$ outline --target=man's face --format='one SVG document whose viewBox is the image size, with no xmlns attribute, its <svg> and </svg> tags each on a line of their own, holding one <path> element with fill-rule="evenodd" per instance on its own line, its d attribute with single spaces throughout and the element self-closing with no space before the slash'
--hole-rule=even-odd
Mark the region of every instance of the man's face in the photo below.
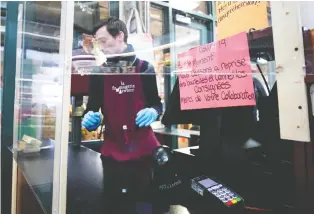
<svg viewBox="0 0 314 214">
<path fill-rule="evenodd" d="M 107 26 L 103 26 L 96 32 L 95 37 L 96 40 L 100 49 L 103 53 L 107 55 L 110 54 L 118 54 L 122 53 L 124 44 L 124 36 L 123 32 L 121 32 L 114 38 L 107 30 Z"/>
</svg>

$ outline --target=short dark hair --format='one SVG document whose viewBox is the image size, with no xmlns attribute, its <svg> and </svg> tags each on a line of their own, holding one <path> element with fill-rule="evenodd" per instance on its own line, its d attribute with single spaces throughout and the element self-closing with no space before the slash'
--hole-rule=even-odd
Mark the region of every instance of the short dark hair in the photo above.
<svg viewBox="0 0 314 214">
<path fill-rule="evenodd" d="M 120 32 L 120 31 L 124 33 L 124 42 L 127 43 L 128 35 L 126 24 L 122 21 L 121 20 L 114 17 L 109 17 L 108 19 L 102 20 L 95 26 L 93 30 L 93 34 L 97 34 L 95 33 L 101 28 L 105 26 L 107 27 L 107 32 L 108 30 L 109 34 L 115 38 Z"/>
</svg>

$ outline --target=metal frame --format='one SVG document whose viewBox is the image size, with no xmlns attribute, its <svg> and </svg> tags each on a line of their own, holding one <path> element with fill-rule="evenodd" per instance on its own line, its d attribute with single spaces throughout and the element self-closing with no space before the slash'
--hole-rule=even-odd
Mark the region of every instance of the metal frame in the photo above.
<svg viewBox="0 0 314 214">
<path fill-rule="evenodd" d="M 1 162 L 2 157 L 1 156 L 2 152 L 1 152 L 2 150 L 1 145 L 0 145 L 0 170 L 2 173 L 2 165 L 1 167 L 2 160 Z M 0 212 L 2 212 L 2 191 L 0 191 Z M 0 176 L 0 190 L 2 190 L 2 176 Z M 2 2 L 0 2 L 0 18 L 2 18 L 1 14 L 2 8 Z M 1 46 L 1 36 L 2 32 L 0 30 L 0 48 Z M 1 57 L 2 59 L 1 53 L 1 49 L 0 52 L 0 63 L 1 61 Z M 3 70 L 1 69 L 2 74 L 0 75 L 3 75 Z M 0 24 L 0 28 L 2 28 L 1 22 Z M 2 105 L 2 99 L 0 101 Z M 0 131 L 0 137 L 1 135 L 1 129 Z M 1 140 L 0 138 L 0 144 L 1 144 Z M 2 94 L 1 93 L 1 98 L 2 98 Z M 0 109 L 1 112 L 3 110 L 1 109 Z"/>
<path fill-rule="evenodd" d="M 21 36 L 23 33 L 23 21 L 25 17 L 25 9 L 24 4 L 20 3 L 18 8 L 17 31 L 17 37 L 16 46 L 17 50 L 22 50 L 23 48 L 22 44 L 23 42 L 23 36 Z M 12 162 L 13 160 L 12 173 L 12 192 L 11 213 L 15 214 L 17 209 L 16 205 L 17 193 L 17 186 L 18 178 L 17 174 L 18 168 L 17 161 L 13 155 Z M 21 61 L 23 57 L 23 52 L 21 51 L 16 51 L 16 71 L 15 76 L 16 76 L 20 77 L 21 65 Z M 15 128 L 13 131 L 13 148 L 15 152 L 17 147 L 18 141 L 17 137 L 18 135 L 16 132 L 15 134 L 16 130 Z M 15 98 L 20 97 L 18 96 L 19 92 L 16 89 L 19 89 L 19 82 L 15 81 Z M 17 127 L 18 115 L 19 114 L 15 113 L 14 112 L 13 127 Z M 19 100 L 18 99 L 14 99 L 14 105 L 18 105 Z"/>
<path fill-rule="evenodd" d="M 305 65 L 302 29 L 300 9 L 300 2 L 271 2 L 271 8 L 273 31 L 274 46 L 276 62 L 278 95 L 280 130 L 281 138 L 284 139 L 305 142 L 310 142 L 310 136 L 308 112 L 308 104 L 306 90 L 306 85 L 304 81 L 305 73 Z"/>
<path fill-rule="evenodd" d="M 215 2 L 211 2 L 210 6 L 212 11 L 211 10 L 212 14 L 212 16 L 215 18 L 211 21 L 213 21 L 213 41 L 216 41 L 216 30 L 217 32 L 216 24 L 216 20 L 217 22 L 216 17 L 216 4 Z"/>
<path fill-rule="evenodd" d="M 145 1 L 145 22 L 146 32 L 150 32 L 150 23 L 149 25 L 150 21 L 150 7 L 151 5 L 149 1 Z"/>
<path fill-rule="evenodd" d="M 2 153 L 1 144 L 0 147 L 0 171 L 2 172 L 1 168 L 2 169 L 1 163 L 2 163 L 1 159 L 2 159 L 1 155 Z M 0 193 L 0 213 L 2 210 L 2 191 Z M 0 18 L 2 18 L 1 14 L 2 8 L 2 2 L 0 2 Z M 2 190 L 2 187 L 1 189 L 2 185 L 2 176 L 0 176 L 0 190 Z M 1 36 L 2 32 L 0 30 L 0 48 L 1 46 Z M 0 63 L 1 61 L 1 57 L 2 59 L 1 53 L 1 49 L 0 52 Z M 3 75 L 3 70 L 1 69 L 2 74 L 0 75 Z M 0 24 L 0 28 L 2 28 L 1 22 Z M 0 101 L 2 105 L 2 99 Z M 0 131 L 0 137 L 1 135 L 1 129 Z M 0 145 L 1 143 L 1 138 L 0 140 Z M 1 112 L 3 110 L 1 109 L 0 109 Z M 2 97 L 2 93 L 1 96 Z"/>
<path fill-rule="evenodd" d="M 114 16 L 118 18 L 119 16 L 119 2 L 117 1 L 110 1 L 109 4 L 109 14 L 110 16 Z M 118 10 L 113 10 L 112 8 L 116 9 Z"/>
<path fill-rule="evenodd" d="M 14 161 L 12 161 L 12 153 L 8 150 L 8 146 L 12 146 L 13 136 L 13 121 L 12 119 L 14 115 L 14 102 L 15 80 L 15 74 L 16 56 L 17 48 L 16 50 L 17 32 L 18 2 L 7 2 L 7 11 L 4 50 L 3 80 L 3 93 L 2 100 L 3 102 L 1 118 L 1 124 L 7 124 L 1 126 L 1 195 L 7 196 L 1 198 L 1 211 L 4 213 L 11 213 L 12 181 L 12 166 Z"/>
<path fill-rule="evenodd" d="M 62 101 L 57 108 L 56 133 L 55 137 L 56 141 L 54 156 L 53 190 L 52 213 L 59 214 L 66 214 L 66 205 L 67 197 L 66 199 L 67 181 L 68 146 L 69 132 L 69 118 L 68 111 L 70 104 L 71 78 L 71 62 L 72 54 L 73 34 L 74 12 L 74 1 L 61 1 L 61 15 L 60 36 L 60 40 L 59 49 L 60 59 L 59 68 L 63 71 L 62 92 Z"/>
</svg>

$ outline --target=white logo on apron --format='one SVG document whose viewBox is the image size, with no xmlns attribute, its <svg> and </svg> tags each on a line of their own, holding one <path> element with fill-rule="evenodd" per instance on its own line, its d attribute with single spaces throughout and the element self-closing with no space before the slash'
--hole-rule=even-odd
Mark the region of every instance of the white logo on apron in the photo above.
<svg viewBox="0 0 314 214">
<path fill-rule="evenodd" d="M 112 86 L 112 90 L 119 94 L 128 93 L 134 92 L 135 88 L 135 85 L 129 84 L 131 85 L 125 85 L 125 83 L 121 81 L 121 85 L 118 87 Z"/>
</svg>

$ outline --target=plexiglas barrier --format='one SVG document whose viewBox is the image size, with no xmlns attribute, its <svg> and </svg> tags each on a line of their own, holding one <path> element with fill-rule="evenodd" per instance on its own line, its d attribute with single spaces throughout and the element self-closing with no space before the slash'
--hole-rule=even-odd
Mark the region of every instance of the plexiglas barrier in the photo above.
<svg viewBox="0 0 314 214">
<path fill-rule="evenodd" d="M 83 18 L 78 18 L 74 25 L 75 36 L 74 38 L 72 58 L 72 80 L 71 91 L 73 96 L 85 96 L 83 107 L 86 108 L 89 92 L 89 79 L 93 76 L 108 76 L 115 75 L 128 76 L 132 75 L 149 76 L 155 76 L 143 79 L 149 79 L 153 78 L 157 85 L 157 92 L 162 104 L 162 110 L 161 115 L 165 111 L 172 88 L 175 84 L 177 71 L 176 64 L 176 54 L 187 50 L 193 47 L 213 41 L 213 21 L 211 16 L 213 9 L 209 10 L 211 2 L 194 2 L 193 7 L 196 11 L 190 10 L 196 14 L 195 18 L 184 17 L 181 13 L 182 9 L 175 12 L 169 10 L 170 6 L 181 7 L 176 1 L 162 5 L 155 2 L 119 2 L 119 16 L 117 16 L 117 8 L 110 3 L 102 2 L 93 2 L 95 3 L 77 5 L 77 17 L 84 17 L 97 16 L 88 26 L 85 22 L 82 22 Z M 108 37 L 100 31 L 97 35 L 96 28 L 99 24 L 104 24 L 109 17 L 114 17 L 119 20 L 111 20 L 112 24 L 120 20 L 123 26 L 120 30 L 127 41 L 127 48 L 122 46 L 122 51 L 111 47 L 112 40 L 108 41 Z M 84 140 L 92 140 L 101 138 L 101 129 L 95 132 L 82 131 L 82 136 Z M 143 60 L 149 63 L 149 68 L 143 69 L 140 73 L 136 72 L 137 60 Z M 153 128 L 163 131 L 165 127 L 159 120 L 151 124 Z M 192 126 L 187 124 L 185 125 L 179 125 L 179 128 L 188 129 Z M 186 139 L 180 138 L 183 147 L 187 143 Z M 167 17 L 171 14 L 175 19 L 169 22 Z M 202 15 L 204 19 L 197 17 L 197 14 Z M 108 34 L 106 35 L 112 38 L 112 35 Z M 113 34 L 116 38 L 117 34 Z"/>
<path fill-rule="evenodd" d="M 239 114 L 226 111 L 233 118 L 226 128 L 230 136 L 253 138 L 255 124 L 259 122 L 259 111 L 258 102 L 264 97 L 268 97 L 276 85 L 276 71 L 281 77 L 280 81 L 286 81 L 284 74 L 278 71 L 278 63 L 284 65 L 289 72 L 294 65 L 300 75 L 303 47 L 294 47 L 294 52 L 301 51 L 300 55 L 292 55 L 291 50 L 285 51 L 285 40 L 281 40 L 287 26 L 278 24 L 283 20 L 284 14 L 293 14 L 292 19 L 299 20 L 299 15 L 294 12 L 299 8 L 298 3 L 291 3 L 285 8 L 276 3 L 272 5 L 267 2 L 204 2 L 182 3 L 178 1 L 158 2 L 93 1 L 89 2 L 43 2 L 25 2 L 20 5 L 18 27 L 17 72 L 16 78 L 14 152 L 18 166 L 42 206 L 45 213 L 65 213 L 65 188 L 68 183 L 69 202 L 68 213 L 76 213 L 70 210 L 90 209 L 96 212 L 101 203 L 94 203 L 101 198 L 103 177 L 108 178 L 102 172 L 106 167 L 114 174 L 116 165 L 105 166 L 99 159 L 99 153 L 120 161 L 130 160 L 140 155 L 149 155 L 157 140 L 152 136 L 156 134 L 174 136 L 171 142 L 174 149 L 191 146 L 189 139 L 194 135 L 200 137 L 199 127 L 202 116 L 198 110 L 219 109 L 237 109 L 247 106 L 246 119 Z M 287 139 L 307 139 L 308 131 L 305 125 L 290 126 L 285 123 L 281 135 Z M 230 157 L 235 157 L 238 151 L 251 146 L 245 140 L 240 146 L 234 144 L 228 145 Z M 138 130 L 142 130 L 148 145 L 138 153 L 142 140 L 136 140 Z M 301 31 L 289 36 L 302 45 L 301 26 L 294 22 L 293 26 Z M 92 125 L 86 121 L 86 114 L 89 110 L 93 112 L 93 120 L 97 119 L 97 124 Z M 78 138 L 84 150 L 74 150 L 71 146 Z M 280 84 L 279 96 L 285 96 L 283 84 Z M 304 109 L 304 95 L 297 101 Z M 292 66 L 285 60 L 292 58 L 297 62 Z M 79 132 L 80 137 L 69 136 L 69 132 Z M 246 128 L 239 127 L 239 121 L 246 124 Z M 91 140 L 97 140 L 98 144 L 90 145 Z M 250 22 L 240 22 L 250 16 Z M 129 183 L 125 180 L 116 178 L 124 184 Z M 302 90 L 298 85 L 294 94 Z M 281 117 L 281 123 L 285 121 L 287 117 Z M 66 174 L 67 166 L 70 172 L 75 174 Z M 129 190 L 122 187 L 123 194 Z M 294 112 L 290 109 L 282 112 Z M 76 181 L 76 176 L 81 177 Z"/>
<path fill-rule="evenodd" d="M 17 166 L 14 164 L 13 175 L 19 178 L 23 177 L 37 199 L 43 213 L 60 213 L 61 206 L 58 200 L 61 199 L 60 185 L 64 184 L 64 179 L 66 179 L 66 168 L 61 168 L 61 159 L 67 159 L 68 130 L 68 119 L 64 128 L 62 117 L 63 108 L 69 109 L 69 86 L 70 79 L 65 65 L 66 59 L 66 35 L 65 26 L 69 21 L 73 24 L 73 12 L 71 21 L 66 16 L 74 9 L 67 6 L 72 3 L 60 2 L 21 2 L 18 9 L 17 38 L 15 91 L 14 114 L 14 140 L 12 149 Z M 28 197 L 21 192 L 19 192 L 21 198 Z M 68 95 L 63 94 L 66 89 L 68 91 Z M 66 136 L 62 130 L 66 130 Z M 14 204 L 18 207 L 21 204 Z M 14 209 L 21 209 L 13 206 Z M 67 49 L 71 49 L 70 45 Z M 13 192 L 13 196 L 17 193 Z"/>
<path fill-rule="evenodd" d="M 249 93 L 253 93 L 253 77 L 258 84 L 263 95 L 267 94 L 267 86 L 270 90 L 275 81 L 275 69 L 273 59 L 266 59 L 253 54 L 251 59 L 250 54 L 255 47 L 250 46 L 251 39 L 242 40 L 251 35 L 247 34 L 240 40 L 230 40 L 228 47 L 223 53 L 217 53 L 220 51 L 214 40 L 219 30 L 215 23 L 215 16 L 214 2 L 197 2 L 189 3 L 189 7 L 194 9 L 181 10 L 182 6 L 175 0 L 168 3 L 147 2 L 125 3 L 120 2 L 120 13 L 118 18 L 111 4 L 99 3 L 93 3 L 84 6 L 80 5 L 85 11 L 85 17 L 96 15 L 97 19 L 88 25 L 77 20 L 74 27 L 75 35 L 72 57 L 72 82 L 71 89 L 72 95 L 89 96 L 89 84 L 91 76 L 108 76 L 115 75 L 128 76 L 132 75 L 155 76 L 157 84 L 158 94 L 163 105 L 162 115 L 168 106 L 169 98 L 173 88 L 178 79 L 178 74 L 185 74 L 185 80 L 180 79 L 180 86 L 186 95 L 180 97 L 183 104 L 189 100 L 196 105 L 206 102 L 206 98 L 211 96 L 211 92 L 218 90 L 227 93 L 232 88 L 238 88 L 234 93 L 239 94 L 245 93 L 245 88 L 241 89 L 237 86 L 250 87 Z M 268 5 L 262 2 L 258 9 L 254 8 L 263 17 L 256 21 L 262 30 L 269 27 L 267 11 Z M 143 60 L 149 63 L 151 68 L 140 72 L 136 72 L 137 60 Z M 182 69 L 179 54 L 188 55 L 192 58 L 187 68 Z M 89 139 L 101 138 L 100 130 L 95 134 L 83 131 L 84 138 Z M 220 82 L 225 83 L 221 76 L 219 80 L 214 80 L 215 75 L 222 76 L 230 73 L 232 80 L 226 80 L 229 84 L 221 86 Z M 177 129 L 199 129 L 198 125 L 189 124 L 178 124 Z M 116 38 L 115 42 L 123 37 L 122 44 L 126 41 L 127 47 L 124 47 L 117 43 L 119 48 L 113 48 L 112 37 Z M 104 32 L 102 24 L 111 28 L 121 28 L 117 30 L 122 34 Z M 221 5 L 218 10 L 222 15 L 233 7 L 229 5 Z M 219 100 L 213 100 L 209 98 L 209 103 L 217 102 L 213 105 L 222 107 L 223 98 L 219 94 Z M 164 130 L 164 124 L 157 122 L 152 124 L 155 129 Z M 98 11 L 102 11 L 103 6 L 107 14 L 104 19 L 98 18 Z M 234 72 L 244 72 L 247 76 L 243 79 L 234 76 Z M 179 138 L 179 148 L 187 145 L 187 139 Z M 236 35 L 223 32 L 226 36 L 219 37 L 224 39 Z M 245 32 L 241 29 L 250 29 L 246 26 L 240 26 L 238 33 Z M 233 46 L 239 41 L 243 50 Z M 233 65 L 238 61 L 244 59 L 243 65 Z M 205 51 L 189 51 L 194 48 L 196 50 L 201 48 Z M 230 106 L 234 106 L 233 100 L 229 98 Z M 244 58 L 236 59 L 232 56 L 243 56 Z M 114 16 L 117 20 L 105 20 Z M 227 24 L 219 22 L 219 27 Z M 239 85 L 234 87 L 230 81 Z M 250 96 L 251 100 L 255 100 L 255 96 Z M 88 99 L 84 100 L 84 109 Z M 119 27 L 119 20 L 124 26 Z M 265 41 L 272 45 L 272 40 Z M 241 105 L 248 105 L 244 100 Z M 245 51 L 244 55 L 238 53 Z M 231 65 L 223 66 L 222 63 Z M 173 18 L 169 21 L 169 15 Z M 229 57 L 224 53 L 230 53 Z M 196 97 L 202 98 L 196 101 Z M 237 101 L 241 103 L 241 97 Z M 215 64 L 218 69 L 214 70 Z M 245 7 L 250 5 L 241 5 Z"/>
</svg>

